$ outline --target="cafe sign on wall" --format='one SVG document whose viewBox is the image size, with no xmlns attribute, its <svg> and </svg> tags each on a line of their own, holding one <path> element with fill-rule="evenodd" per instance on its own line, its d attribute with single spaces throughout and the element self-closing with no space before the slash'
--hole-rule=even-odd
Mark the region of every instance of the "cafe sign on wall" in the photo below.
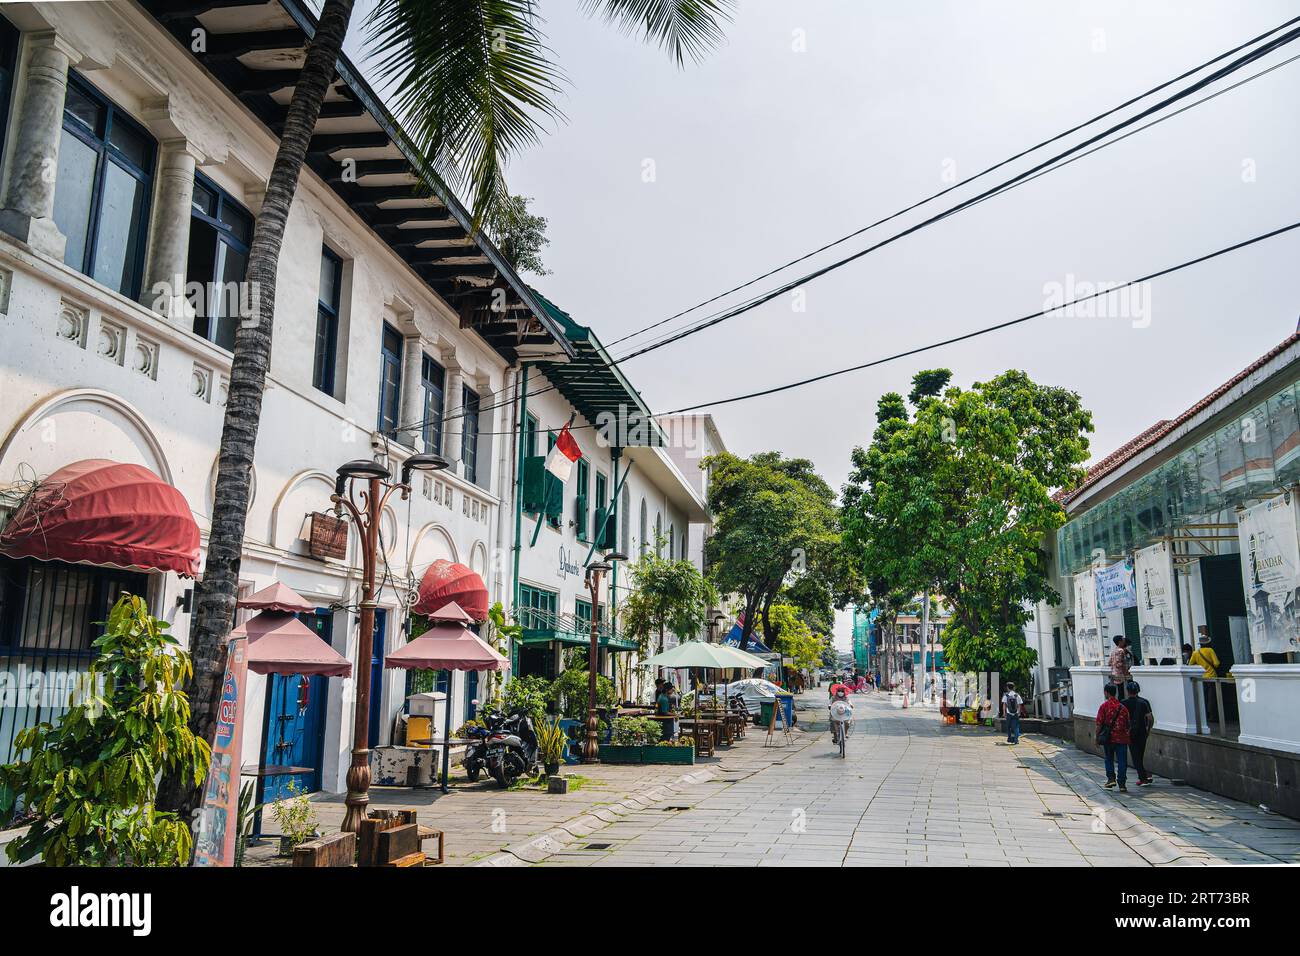
<svg viewBox="0 0 1300 956">
<path fill-rule="evenodd" d="M 559 550 L 558 577 L 562 580 L 571 575 L 576 576 L 580 574 L 582 570 L 577 561 L 575 553 L 571 550 L 561 546 Z"/>
<path fill-rule="evenodd" d="M 348 536 L 346 521 L 331 514 L 315 512 L 310 515 L 309 546 L 309 554 L 316 558 L 342 560 L 346 558 Z"/>
</svg>

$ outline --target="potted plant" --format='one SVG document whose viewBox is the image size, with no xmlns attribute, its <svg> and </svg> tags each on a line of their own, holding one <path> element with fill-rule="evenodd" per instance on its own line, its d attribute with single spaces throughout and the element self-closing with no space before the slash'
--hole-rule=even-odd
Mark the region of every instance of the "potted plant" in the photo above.
<svg viewBox="0 0 1300 956">
<path fill-rule="evenodd" d="M 543 722 L 537 730 L 538 746 L 538 751 L 548 777 L 557 774 L 563 761 L 568 739 L 558 719 L 550 719 Z"/>
<path fill-rule="evenodd" d="M 292 856 L 294 848 L 318 836 L 316 812 L 307 795 L 292 779 L 287 786 L 290 795 L 275 802 L 272 806 L 272 814 L 281 830 L 279 849 L 279 855 L 283 857 Z"/>
</svg>

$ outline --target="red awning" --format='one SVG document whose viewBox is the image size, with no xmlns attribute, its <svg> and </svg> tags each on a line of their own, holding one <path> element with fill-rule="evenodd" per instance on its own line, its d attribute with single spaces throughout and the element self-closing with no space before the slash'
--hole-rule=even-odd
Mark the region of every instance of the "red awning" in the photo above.
<svg viewBox="0 0 1300 956">
<path fill-rule="evenodd" d="M 457 604 L 476 622 L 486 621 L 488 614 L 488 592 L 481 576 L 465 565 L 440 559 L 433 562 L 426 571 L 420 582 L 418 599 L 412 610 L 417 614 L 426 615 L 453 602 Z"/>
<path fill-rule="evenodd" d="M 231 636 L 248 638 L 248 669 L 259 674 L 298 674 L 349 677 L 352 664 L 291 613 L 280 611 L 263 611 L 232 631 Z"/>
<path fill-rule="evenodd" d="M 200 533 L 183 494 L 143 466 L 90 458 L 62 467 L 41 482 L 23 502 L 0 538 L 0 550 L 10 556 L 136 569 L 172 571 L 193 578 L 198 571 Z"/>
</svg>

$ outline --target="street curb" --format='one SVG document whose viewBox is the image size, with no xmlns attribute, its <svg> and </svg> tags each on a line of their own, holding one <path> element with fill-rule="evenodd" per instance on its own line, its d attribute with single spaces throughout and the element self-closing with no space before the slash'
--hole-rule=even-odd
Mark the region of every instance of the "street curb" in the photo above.
<svg viewBox="0 0 1300 956">
<path fill-rule="evenodd" d="M 1095 782 L 1093 775 L 1080 765 L 1074 753 L 1062 746 L 1051 755 L 1035 744 L 1035 750 L 1055 771 L 1085 804 L 1098 814 L 1103 826 L 1152 866 L 1181 865 L 1185 866 L 1214 865 L 1220 863 L 1204 851 L 1177 844 L 1162 831 L 1146 822 Z"/>
<path fill-rule="evenodd" d="M 499 867 L 524 866 L 540 862 L 549 856 L 628 814 L 642 810 L 692 786 L 709 781 L 717 776 L 714 768 L 709 767 L 679 776 L 674 782 L 654 786 L 628 795 L 622 802 L 597 808 L 580 815 L 544 833 L 532 837 L 517 844 L 509 845 L 494 855 L 469 865 Z"/>
</svg>

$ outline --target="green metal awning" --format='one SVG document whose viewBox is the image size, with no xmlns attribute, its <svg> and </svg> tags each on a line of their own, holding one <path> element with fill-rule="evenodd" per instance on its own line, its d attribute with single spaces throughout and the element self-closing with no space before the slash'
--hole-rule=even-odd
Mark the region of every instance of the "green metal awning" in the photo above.
<svg viewBox="0 0 1300 956">
<path fill-rule="evenodd" d="M 547 628 L 525 629 L 518 640 L 522 646 L 532 646 L 545 645 L 554 642 L 576 646 L 590 647 L 590 634 Z M 598 638 L 598 646 L 615 651 L 633 651 L 638 649 L 637 643 L 621 637 L 611 637 L 607 634 L 600 634 Z"/>
<path fill-rule="evenodd" d="M 665 447 L 668 439 L 638 392 L 626 378 L 589 327 L 582 326 L 535 289 L 530 290 L 545 312 L 559 324 L 575 355 L 570 362 L 538 362 L 537 367 L 565 398 L 593 425 L 618 424 L 618 440 L 611 443 L 624 447 L 642 446 Z"/>
</svg>

